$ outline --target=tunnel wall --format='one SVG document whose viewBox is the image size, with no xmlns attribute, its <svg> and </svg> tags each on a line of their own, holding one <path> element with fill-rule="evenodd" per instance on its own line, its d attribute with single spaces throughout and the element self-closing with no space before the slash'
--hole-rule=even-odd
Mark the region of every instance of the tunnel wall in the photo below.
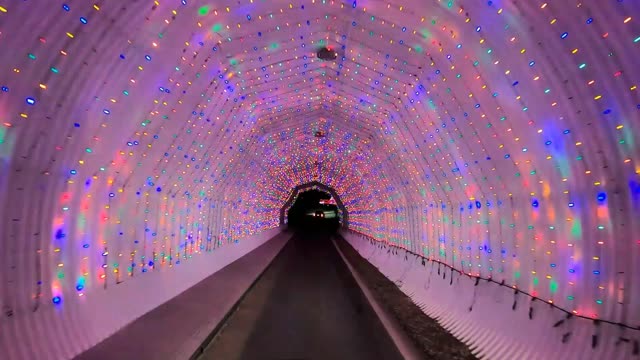
<svg viewBox="0 0 640 360">
<path fill-rule="evenodd" d="M 283 230 L 277 227 L 249 236 L 209 253 L 202 254 L 171 268 L 163 268 L 140 275 L 118 285 L 110 287 L 96 296 L 91 291 L 85 297 L 70 297 L 64 300 L 68 304 L 56 307 L 46 307 L 34 313 L 19 312 L 8 321 L 0 322 L 0 352 L 5 359 L 39 359 L 43 358 L 58 359 L 71 358 L 99 342 L 134 320 L 186 290 L 200 281 L 276 236 Z"/>
<path fill-rule="evenodd" d="M 441 264 L 409 253 L 398 247 L 390 246 L 354 231 L 342 230 L 341 234 L 359 253 L 399 286 L 402 291 L 429 316 L 437 320 L 442 326 L 469 346 L 477 357 L 488 359 L 623 359 L 632 358 L 638 341 L 632 332 L 626 332 L 613 324 L 596 324 L 593 320 L 581 318 L 567 318 L 567 313 L 551 306 L 544 301 L 522 294 L 515 294 L 513 289 L 482 280 L 477 282 L 477 278 L 456 272 Z"/>
</svg>

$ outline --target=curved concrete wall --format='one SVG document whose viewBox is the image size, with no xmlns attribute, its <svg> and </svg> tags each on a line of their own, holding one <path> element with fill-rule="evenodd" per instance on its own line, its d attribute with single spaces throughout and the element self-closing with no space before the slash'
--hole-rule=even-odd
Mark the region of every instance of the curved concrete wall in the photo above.
<svg viewBox="0 0 640 360">
<path fill-rule="evenodd" d="M 91 344 L 72 323 L 82 324 L 91 315 L 74 312 L 78 302 L 99 300 L 132 282 L 145 283 L 154 271 L 180 261 L 185 266 L 219 247 L 279 226 L 279 211 L 295 185 L 317 181 L 336 190 L 348 211 L 350 228 L 384 243 L 403 248 L 473 277 L 494 279 L 577 316 L 623 327 L 621 347 L 634 347 L 640 322 L 640 149 L 636 142 L 640 133 L 637 55 L 640 44 L 640 2 L 628 0 L 567 2 L 535 1 L 410 0 L 403 3 L 368 0 L 342 2 L 327 0 L 156 1 L 98 2 L 32 0 L 0 3 L 0 274 L 1 336 L 3 347 L 25 348 L 31 328 L 51 335 L 38 352 L 66 355 Z M 315 58 L 316 49 L 327 45 L 340 55 L 329 63 Z M 590 335 L 571 337 L 589 348 Z M 144 308 L 156 305 L 158 300 L 145 297 Z M 79 315 L 58 325 L 64 313 Z M 135 289 L 118 300 L 123 307 Z M 105 322 L 104 334 L 115 329 Z"/>
<path fill-rule="evenodd" d="M 445 328 L 468 345 L 477 357 L 483 359 L 624 359 L 638 356 L 638 339 L 634 332 L 606 322 L 597 323 L 592 320 L 574 316 L 540 299 L 497 282 L 479 278 L 455 271 L 441 263 L 410 253 L 404 249 L 385 245 L 367 236 L 354 232 L 344 231 L 342 235 L 358 252 L 401 288 L 426 314 L 435 319 Z"/>
</svg>

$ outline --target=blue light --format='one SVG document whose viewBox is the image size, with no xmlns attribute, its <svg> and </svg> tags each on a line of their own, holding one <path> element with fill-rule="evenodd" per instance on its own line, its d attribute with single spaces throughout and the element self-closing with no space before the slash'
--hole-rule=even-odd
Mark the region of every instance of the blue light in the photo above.
<svg viewBox="0 0 640 360">
<path fill-rule="evenodd" d="M 84 288 L 85 287 L 81 284 L 79 284 L 76 286 L 76 290 L 78 291 L 82 291 Z"/>
<path fill-rule="evenodd" d="M 70 174 L 72 175 L 76 175 L 77 173 L 77 171 L 75 170 L 70 170 Z"/>
<path fill-rule="evenodd" d="M 535 208 L 538 208 L 539 206 L 539 201 L 536 199 L 535 198 L 532 202 L 532 206 Z"/>
<path fill-rule="evenodd" d="M 80 22 L 84 24 L 87 24 L 88 22 L 86 18 L 82 17 L 80 17 Z"/>
<path fill-rule="evenodd" d="M 571 202 L 567 205 L 570 207 L 574 207 L 576 205 L 572 202 Z"/>
<path fill-rule="evenodd" d="M 31 97 L 27 97 L 29 98 L 26 98 L 26 103 L 30 105 L 34 105 L 36 102 L 37 101 L 33 98 Z"/>
<path fill-rule="evenodd" d="M 479 26 L 477 26 L 475 30 L 476 32 L 480 32 L 481 31 L 481 27 Z"/>
<path fill-rule="evenodd" d="M 597 200 L 601 202 L 605 200 L 606 200 L 606 193 L 602 192 L 597 195 Z"/>
<path fill-rule="evenodd" d="M 568 32 L 564 32 L 561 36 L 561 39 L 564 39 L 568 37 Z"/>
<path fill-rule="evenodd" d="M 104 114 L 109 115 L 110 114 L 110 110 L 106 109 L 104 109 L 103 112 Z"/>
<path fill-rule="evenodd" d="M 62 6 L 63 10 L 68 11 L 66 12 L 70 11 L 70 7 L 66 4 L 63 4 Z"/>
<path fill-rule="evenodd" d="M 145 55 L 145 59 L 148 61 L 151 61 L 151 56 L 149 55 Z"/>
<path fill-rule="evenodd" d="M 57 304 L 61 303 L 61 299 L 62 300 L 60 296 L 56 296 L 52 298 L 52 302 L 55 304 Z"/>
<path fill-rule="evenodd" d="M 600 271 L 599 270 L 595 270 L 594 269 L 593 274 L 598 275 L 600 274 Z"/>
<path fill-rule="evenodd" d="M 8 92 L 9 90 L 9 88 L 5 86 L 1 86 L 3 87 L 1 88 L 3 92 Z"/>
</svg>

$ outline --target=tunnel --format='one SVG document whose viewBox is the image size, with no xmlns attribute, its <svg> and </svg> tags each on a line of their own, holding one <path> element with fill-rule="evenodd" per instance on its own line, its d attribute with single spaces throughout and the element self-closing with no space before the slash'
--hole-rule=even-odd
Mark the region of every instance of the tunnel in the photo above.
<svg viewBox="0 0 640 360">
<path fill-rule="evenodd" d="M 350 247 L 391 282 L 431 319 L 482 359 L 640 359 L 640 144 L 640 2 L 633 0 L 480 0 L 252 0 L 0 1 L 0 359 L 69 359 L 86 354 L 128 329 L 144 328 L 126 349 L 165 349 L 157 359 L 188 359 L 223 319 L 205 320 L 215 304 L 197 308 L 210 330 L 187 326 L 189 319 L 176 320 L 185 341 L 155 341 L 148 331 L 171 331 L 172 324 L 146 319 L 182 299 L 209 277 L 223 278 L 225 288 L 210 295 L 214 304 L 225 294 L 242 293 L 300 239 L 287 226 L 286 212 L 302 190 L 318 189 L 331 193 L 339 208 L 340 228 L 331 240 Z M 253 276 L 252 280 L 226 275 L 231 270 Z"/>
</svg>

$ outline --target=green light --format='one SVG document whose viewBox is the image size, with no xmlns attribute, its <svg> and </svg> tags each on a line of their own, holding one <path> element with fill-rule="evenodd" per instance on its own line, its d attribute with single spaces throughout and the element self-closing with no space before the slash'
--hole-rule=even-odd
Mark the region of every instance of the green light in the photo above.
<svg viewBox="0 0 640 360">
<path fill-rule="evenodd" d="M 277 43 L 272 43 L 270 46 L 271 49 L 274 50 L 278 48 L 279 46 L 279 44 Z"/>
<path fill-rule="evenodd" d="M 582 231 L 581 224 L 580 220 L 576 218 L 576 219 L 573 220 L 573 225 L 571 229 L 571 233 L 574 237 L 579 239 L 582 235 Z"/>
<path fill-rule="evenodd" d="M 203 6 L 198 9 L 198 13 L 200 16 L 204 16 L 208 14 L 209 10 L 209 6 L 205 6 L 207 5 Z"/>
<path fill-rule="evenodd" d="M 640 42 L 640 36 L 634 39 L 634 43 L 636 43 Z"/>
<path fill-rule="evenodd" d="M 87 148 L 84 150 L 88 153 L 92 153 L 92 149 L 91 148 Z"/>
<path fill-rule="evenodd" d="M 567 299 L 570 300 L 574 300 L 574 296 L 568 296 Z"/>
<path fill-rule="evenodd" d="M 596 300 L 597 305 L 598 304 L 602 304 L 604 302 L 601 300 Z"/>
<path fill-rule="evenodd" d="M 584 69 L 586 66 L 586 64 L 584 63 L 579 66 L 580 69 Z"/>
<path fill-rule="evenodd" d="M 214 32 L 218 32 L 222 30 L 222 25 L 220 24 L 216 24 L 212 27 L 212 31 Z"/>
<path fill-rule="evenodd" d="M 533 285 L 536 286 L 539 284 L 539 279 L 536 277 L 534 277 L 533 280 Z"/>
<path fill-rule="evenodd" d="M 558 289 L 558 284 L 554 279 L 550 280 L 549 287 L 551 293 L 556 293 Z"/>
<path fill-rule="evenodd" d="M 28 56 L 30 59 L 35 60 L 36 58 L 37 57 L 33 54 L 29 53 Z"/>
</svg>

